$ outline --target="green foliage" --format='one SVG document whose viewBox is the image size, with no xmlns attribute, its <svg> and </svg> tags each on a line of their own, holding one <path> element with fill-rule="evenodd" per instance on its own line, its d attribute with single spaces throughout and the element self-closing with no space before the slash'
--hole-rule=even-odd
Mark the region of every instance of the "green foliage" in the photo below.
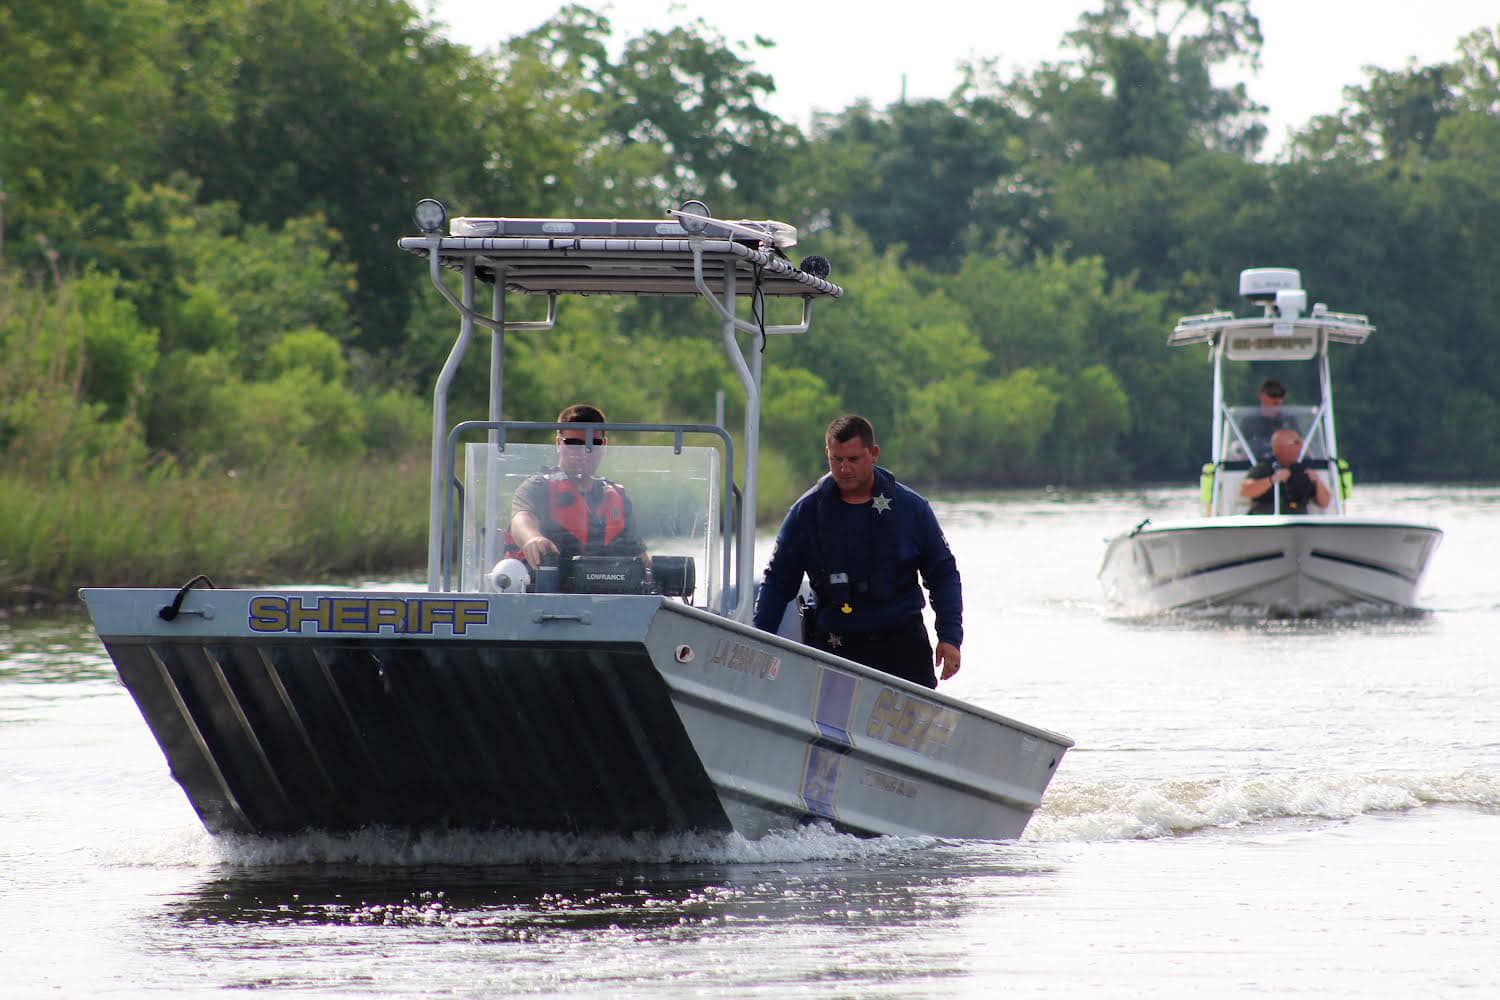
<svg viewBox="0 0 1500 1000">
<path fill-rule="evenodd" d="M 774 512 L 822 471 L 821 430 L 842 411 L 871 417 L 891 468 L 916 481 L 983 484 L 1189 478 L 1202 457 L 1209 402 L 1203 353 L 1164 346 L 1176 315 L 1235 305 L 1235 275 L 1247 265 L 1299 266 L 1314 300 L 1370 314 L 1381 329 L 1365 348 L 1334 354 L 1343 447 L 1365 476 L 1495 476 L 1500 355 L 1493 351 L 1500 292 L 1490 273 L 1500 251 L 1500 33 L 1490 28 L 1461 39 L 1451 62 L 1370 70 L 1339 114 L 1309 124 L 1280 163 L 1251 160 L 1265 132 L 1243 86 L 1214 83 L 1232 63 L 1254 66 L 1262 40 L 1248 0 L 1101 0 L 1066 38 L 1066 58 L 1005 80 L 993 61 L 977 60 L 948 99 L 855 106 L 821 116 L 807 136 L 765 110 L 775 82 L 754 64 L 763 42 L 733 42 L 702 21 L 617 38 L 606 16 L 577 5 L 481 54 L 447 43 L 407 0 L 252 0 L 47 6 L 26 0 L 0 8 L 0 352 L 0 460 L 9 474 L 97 489 L 112 477 L 215 504 L 218 477 L 277 483 L 281 474 L 404 456 L 427 448 L 431 385 L 453 346 L 458 321 L 427 285 L 428 269 L 394 247 L 417 197 L 440 196 L 454 214 L 654 217 L 685 197 L 704 197 L 721 216 L 781 218 L 800 226 L 805 250 L 829 257 L 846 298 L 817 304 L 812 335 L 737 339 L 764 362 L 762 512 Z M 732 427 L 743 417 L 743 389 L 723 357 L 719 321 L 698 303 L 601 297 L 563 302 L 557 330 L 506 335 L 504 416 L 548 420 L 567 403 L 589 399 L 620 422 L 708 421 L 722 392 Z M 37 533 L 17 562 L 63 578 L 81 565 L 46 562 L 62 531 L 108 549 L 76 511 L 59 521 L 33 509 L 14 516 Z M 478 330 L 451 389 L 451 419 L 486 418 L 492 337 Z M 362 526 L 324 510 L 318 545 L 372 545 Z M 1228 374 L 1230 400 L 1247 400 L 1259 372 L 1243 365 Z M 140 523 L 116 527 L 120 546 L 142 546 L 151 537 Z M 510 318 L 537 319 L 543 304 L 511 297 Z M 799 303 L 779 302 L 770 322 L 793 322 Z M 1418 387 L 1433 406 L 1395 407 Z M 209 538 L 209 518 L 176 512 Z"/>
<path fill-rule="evenodd" d="M 1119 447 L 1130 427 L 1129 403 L 1126 394 L 1115 374 L 1102 364 L 1092 364 L 1071 375 L 1057 374 L 1047 380 L 1058 396 L 1059 402 L 1053 423 L 1043 445 L 1047 468 L 1065 483 L 1093 483 L 1123 479 L 1131 470 L 1131 464 Z"/>
<path fill-rule="evenodd" d="M 135 415 L 153 371 L 157 355 L 157 333 L 141 324 L 132 302 L 119 297 L 119 281 L 113 276 L 91 273 L 67 284 L 66 295 L 76 301 L 77 310 L 72 322 L 80 325 L 81 356 L 76 360 L 83 371 L 79 391 L 83 397 L 104 404 L 106 417 L 116 420 Z M 63 332 L 64 340 L 73 340 L 69 332 Z"/>
<path fill-rule="evenodd" d="M 777 450 L 784 457 L 788 467 L 801 480 L 811 481 L 825 471 L 824 436 L 829 419 L 821 415 L 831 410 L 841 410 L 823 379 L 803 368 L 778 368 L 767 371 L 764 378 L 761 419 L 762 443 Z"/>
<path fill-rule="evenodd" d="M 899 245 L 910 259 L 932 267 L 950 267 L 977 236 L 1019 222 L 1018 201 L 1003 184 L 1016 165 L 1011 139 L 1018 133 L 1014 117 L 1004 105 L 983 99 L 967 101 L 956 100 L 901 103 L 879 112 L 860 103 L 836 117 L 823 119 L 816 134 L 822 149 L 841 173 L 837 187 L 826 185 L 837 196 L 827 208 L 834 214 L 845 214 L 871 237 L 878 252 Z"/>
<path fill-rule="evenodd" d="M 999 380 L 981 380 L 971 372 L 938 381 L 914 399 L 910 418 L 890 432 L 881 434 L 881 463 L 906 479 L 951 487 L 980 482 L 998 484 L 1025 482 L 1036 469 L 1042 439 L 1056 414 L 1057 395 L 1040 383 L 1035 372 L 1025 368 Z"/>
<path fill-rule="evenodd" d="M 348 364 L 337 341 L 322 331 L 311 328 L 285 333 L 273 343 L 267 353 L 266 372 L 273 376 L 278 376 L 301 369 L 324 383 L 341 383 L 347 375 Z"/>
<path fill-rule="evenodd" d="M 306 327 L 324 330 L 346 344 L 352 339 L 353 266 L 335 259 L 337 236 L 317 216 L 289 216 L 276 228 L 242 222 L 238 208 L 231 202 L 201 203 L 198 183 L 179 176 L 169 183 L 131 191 L 123 211 L 126 234 L 100 254 L 100 261 L 124 276 L 128 292 L 142 304 L 145 319 L 162 330 L 164 350 L 221 348 L 235 355 L 244 374 L 253 375 L 264 363 L 268 344 L 289 330 Z"/>
<path fill-rule="evenodd" d="M 204 201 L 235 201 L 247 222 L 278 230 L 288 218 L 320 216 L 345 238 L 334 246 L 341 260 L 353 264 L 364 295 L 350 301 L 361 348 L 378 353 L 395 345 L 422 277 L 391 249 L 392 234 L 404 225 L 417 198 L 430 194 L 461 205 L 476 192 L 505 191 L 492 183 L 506 171 L 491 154 L 511 142 L 493 99 L 490 62 L 437 36 L 405 0 L 215 0 L 187 15 L 177 41 L 190 56 L 175 64 L 190 68 L 175 79 L 176 113 L 162 137 L 159 177 L 179 171 L 201 180 Z M 326 324 L 309 317 L 305 322 L 338 333 Z"/>
<path fill-rule="evenodd" d="M 0 370 L 0 464 L 43 478 L 63 477 L 90 470 L 129 467 L 145 454 L 137 412 L 153 356 L 154 336 L 140 325 L 129 303 L 114 298 L 115 280 L 94 274 L 49 288 L 0 272 L 0 356 L 7 360 Z"/>
<path fill-rule="evenodd" d="M 421 451 L 424 447 L 430 449 L 431 431 L 431 409 L 425 400 L 394 390 L 386 390 L 377 394 L 363 396 L 360 400 L 364 410 L 363 425 L 365 429 L 364 451 L 373 456 L 384 456 L 387 460 Z"/>
<path fill-rule="evenodd" d="M 896 247 L 877 257 L 865 242 L 852 238 L 845 245 L 850 255 L 841 258 L 838 279 L 848 294 L 844 301 L 824 305 L 815 318 L 817 336 L 779 339 L 766 347 L 773 361 L 793 364 L 814 373 L 828 386 L 831 396 L 817 415 L 824 425 L 844 408 L 854 409 L 870 418 L 882 438 L 892 430 L 910 402 L 925 391 L 930 384 L 961 370 L 983 364 L 987 355 L 974 332 L 966 326 L 963 309 L 932 283 L 923 281 L 918 269 L 902 267 Z"/>
<path fill-rule="evenodd" d="M 558 191 L 574 197 L 557 205 L 564 212 L 586 209 L 587 214 L 636 216 L 648 205 L 653 215 L 662 207 L 695 197 L 746 215 L 767 213 L 782 193 L 802 136 L 761 106 L 775 85 L 745 57 L 764 43 L 733 45 L 702 21 L 625 39 L 619 59 L 610 57 L 609 20 L 584 7 L 567 5 L 540 27 L 503 45 L 499 61 L 506 84 L 501 99 L 522 105 L 531 126 L 525 135 L 542 130 L 542 148 L 557 150 L 535 172 Z M 510 149 L 520 137 L 505 135 L 502 144 Z"/>
<path fill-rule="evenodd" d="M 1031 75 L 1020 77 L 1007 90 L 1008 96 L 1027 110 L 1033 143 L 1054 164 L 1077 159 L 1093 164 L 1146 158 L 1171 163 L 1200 150 L 1227 150 L 1243 156 L 1256 152 L 1266 131 L 1255 119 L 1263 109 L 1250 100 L 1243 83 L 1222 89 L 1213 83 L 1211 71 L 1234 61 L 1256 66 L 1262 41 L 1258 22 L 1244 0 L 1103 0 L 1099 10 L 1081 15 L 1078 28 L 1066 36 L 1076 58 L 1044 66 Z"/>
<path fill-rule="evenodd" d="M 222 586 L 374 575 L 420 565 L 425 557 L 426 480 L 421 459 L 405 458 L 372 462 L 338 462 L 309 466 L 287 466 L 259 477 L 230 474 L 187 475 L 166 464 L 145 474 L 81 472 L 66 480 L 43 481 L 0 470 L 0 604 L 36 601 L 60 602 L 74 597 L 77 586 L 176 586 L 202 572 Z"/>
<path fill-rule="evenodd" d="M 0 9 L 0 178 L 6 187 L 3 208 L 9 217 L 11 244 L 34 263 L 35 236 L 48 235 L 52 245 L 72 249 L 110 215 L 108 202 L 153 167 L 161 126 L 171 106 L 170 60 L 176 23 L 170 5 L 87 0 L 63 4 L 34 0 L 9 0 Z"/>
</svg>

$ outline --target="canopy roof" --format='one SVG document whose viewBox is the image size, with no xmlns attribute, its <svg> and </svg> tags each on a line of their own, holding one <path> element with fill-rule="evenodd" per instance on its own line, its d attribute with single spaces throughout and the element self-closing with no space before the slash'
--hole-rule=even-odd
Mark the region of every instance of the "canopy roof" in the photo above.
<svg viewBox="0 0 1500 1000">
<path fill-rule="evenodd" d="M 538 235 L 466 236 L 411 236 L 399 239 L 399 248 L 427 259 L 435 242 L 441 266 L 461 271 L 467 259 L 473 259 L 477 278 L 492 283 L 502 279 L 508 290 L 525 293 L 697 295 L 691 237 L 565 236 L 543 235 L 569 226 L 576 233 L 601 220 L 532 219 L 528 220 L 492 220 L 497 231 L 513 232 L 519 228 L 533 228 Z M 726 273 L 736 273 L 736 292 L 741 295 L 841 297 L 841 287 L 798 268 L 775 247 L 771 228 L 785 224 L 766 222 L 764 239 L 701 237 L 703 278 L 710 290 L 722 294 Z M 678 228 L 672 221 L 650 222 L 640 220 L 641 225 Z M 734 229 L 742 231 L 753 224 L 737 223 Z"/>
<path fill-rule="evenodd" d="M 1182 346 L 1199 343 L 1218 344 L 1223 337 L 1230 337 L 1231 355 L 1240 355 L 1245 358 L 1277 355 L 1277 342 L 1285 344 L 1286 351 L 1297 356 L 1311 356 L 1325 337 L 1328 343 L 1362 344 L 1375 329 L 1365 315 L 1316 310 L 1308 317 L 1286 318 L 1275 316 L 1236 318 L 1231 313 L 1223 312 L 1183 317 L 1167 339 L 1170 346 Z M 1240 351 L 1234 349 L 1239 342 L 1248 346 Z M 1304 351 L 1298 348 L 1310 344 L 1312 349 Z M 1249 351 L 1249 344 L 1255 344 L 1256 352 Z"/>
</svg>

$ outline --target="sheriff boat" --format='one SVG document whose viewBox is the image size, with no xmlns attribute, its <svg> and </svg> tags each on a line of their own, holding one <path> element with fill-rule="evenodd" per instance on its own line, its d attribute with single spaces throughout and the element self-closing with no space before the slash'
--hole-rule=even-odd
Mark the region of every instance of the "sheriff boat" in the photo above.
<svg viewBox="0 0 1500 1000">
<path fill-rule="evenodd" d="M 433 288 L 458 314 L 458 334 L 435 384 L 426 591 L 339 589 L 214 589 L 203 577 L 179 589 L 86 589 L 82 593 L 103 643 L 207 830 L 261 834 L 366 828 L 523 830 L 563 832 L 734 831 L 749 837 L 814 820 L 856 833 L 1003 839 L 1021 835 L 1071 740 L 751 627 L 760 397 L 765 338 L 807 333 L 816 303 L 841 297 L 822 258 L 787 259 L 796 231 L 778 221 L 724 221 L 692 202 L 660 219 L 453 218 L 435 200 L 423 199 L 399 248 L 427 262 Z M 745 423 L 739 442 L 716 424 L 613 424 L 603 474 L 628 485 L 651 566 L 590 562 L 544 576 L 507 557 L 503 530 L 514 486 L 556 458 L 555 447 L 523 440 L 560 425 L 501 419 L 506 336 L 545 334 L 556 322 L 559 296 L 600 294 L 697 296 L 715 316 L 720 344 L 745 393 Z M 492 338 L 488 418 L 449 421 L 448 389 L 479 330 Z M 508 294 L 546 296 L 546 319 L 507 319 Z M 768 326 L 764 303 L 775 296 L 801 302 L 801 322 Z"/>
<path fill-rule="evenodd" d="M 1263 309 L 1260 316 L 1237 318 L 1227 311 L 1182 318 L 1168 339 L 1169 346 L 1208 345 L 1213 361 L 1209 460 L 1200 480 L 1205 515 L 1197 519 L 1142 523 L 1110 540 L 1098 575 L 1108 598 L 1128 611 L 1149 613 L 1194 608 L 1246 609 L 1278 616 L 1314 616 L 1344 609 L 1386 611 L 1416 608 L 1419 586 L 1443 533 L 1437 527 L 1400 518 L 1362 517 L 1350 513 L 1351 474 L 1336 435 L 1329 351 L 1332 344 L 1361 345 L 1375 330 L 1365 315 L 1333 312 L 1320 302 L 1309 308 L 1299 271 L 1289 268 L 1251 268 L 1240 273 L 1240 294 Z M 1330 502 L 1324 509 L 1309 503 L 1306 513 L 1253 515 L 1239 488 L 1255 463 L 1267 459 L 1256 429 L 1269 433 L 1258 406 L 1228 406 L 1222 377 L 1225 361 L 1316 364 L 1319 389 L 1318 405 L 1282 406 L 1277 426 L 1298 431 L 1303 440 L 1300 462 L 1325 484 Z M 1279 495 L 1273 491 L 1270 510 L 1281 510 Z"/>
</svg>

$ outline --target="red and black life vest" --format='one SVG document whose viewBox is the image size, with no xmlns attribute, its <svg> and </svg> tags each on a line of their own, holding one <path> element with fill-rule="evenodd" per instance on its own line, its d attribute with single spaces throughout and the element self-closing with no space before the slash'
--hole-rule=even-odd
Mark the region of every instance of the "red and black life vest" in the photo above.
<svg viewBox="0 0 1500 1000">
<path fill-rule="evenodd" d="M 581 548 L 601 548 L 614 542 L 626 529 L 626 515 L 624 497 L 620 488 L 607 480 L 601 480 L 601 493 L 597 506 L 590 508 L 587 499 L 570 477 L 562 476 L 548 479 L 548 520 L 575 537 Z"/>
<path fill-rule="evenodd" d="M 554 473 L 547 478 L 548 496 L 547 510 L 540 526 L 543 534 L 564 550 L 576 547 L 580 553 L 591 550 L 597 552 L 617 540 L 627 529 L 627 511 L 623 488 L 607 480 L 591 480 L 600 484 L 600 492 L 595 506 L 591 508 L 584 491 L 580 490 L 573 479 L 562 473 Z M 507 555 L 519 558 L 521 552 L 507 527 L 504 540 Z M 576 541 L 574 546 L 557 537 L 560 531 L 565 531 Z"/>
</svg>

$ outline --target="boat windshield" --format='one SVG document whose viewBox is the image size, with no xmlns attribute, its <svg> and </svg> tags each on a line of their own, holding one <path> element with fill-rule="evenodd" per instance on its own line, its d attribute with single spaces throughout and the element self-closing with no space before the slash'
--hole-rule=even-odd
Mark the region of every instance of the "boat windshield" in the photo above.
<svg viewBox="0 0 1500 1000">
<path fill-rule="evenodd" d="M 1271 457 L 1270 439 L 1274 431 L 1285 428 L 1296 429 L 1308 443 L 1306 455 L 1310 459 L 1327 458 L 1327 449 L 1320 427 L 1316 422 L 1318 407 L 1285 405 L 1272 412 L 1264 412 L 1259 405 L 1227 407 L 1228 419 L 1225 423 L 1221 453 L 1226 461 L 1268 461 Z"/>
<path fill-rule="evenodd" d="M 515 585 L 513 565 L 509 588 L 494 570 L 507 558 L 506 535 L 516 491 L 531 480 L 530 494 L 551 499 L 557 518 L 543 533 L 578 516 L 561 508 L 575 505 L 574 498 L 562 498 L 559 445 L 509 442 L 501 449 L 480 441 L 463 445 L 462 540 L 459 585 L 460 592 L 566 591 L 596 593 L 663 593 L 702 607 L 716 607 L 724 577 L 724 532 L 720 451 L 712 447 L 625 444 L 612 442 L 597 449 L 601 454 L 592 474 L 622 488 L 619 518 L 607 526 L 602 513 L 582 532 L 601 531 L 627 542 L 639 538 L 654 570 L 643 577 L 641 560 L 617 545 L 601 550 L 582 549 L 583 561 L 564 560 L 559 581 L 544 584 L 527 573 L 528 587 Z"/>
</svg>

